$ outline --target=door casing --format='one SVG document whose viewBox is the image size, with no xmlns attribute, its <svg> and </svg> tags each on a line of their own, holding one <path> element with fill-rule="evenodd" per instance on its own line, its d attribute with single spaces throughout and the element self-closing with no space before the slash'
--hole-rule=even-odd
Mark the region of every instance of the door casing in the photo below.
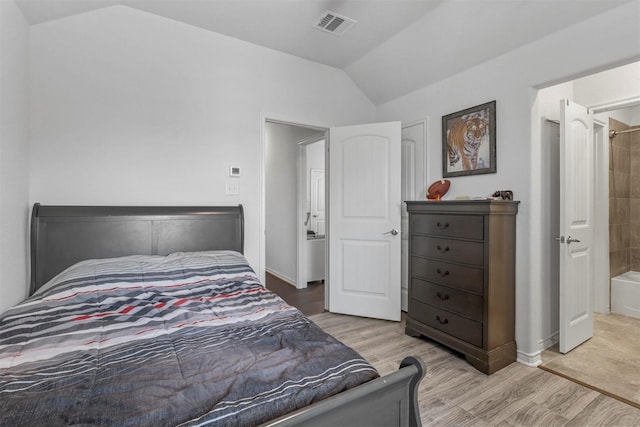
<svg viewBox="0 0 640 427">
<path fill-rule="evenodd" d="M 408 311 L 408 214 L 404 200 L 422 200 L 426 199 L 427 177 L 427 166 L 426 145 L 428 126 L 428 118 L 411 122 L 402 125 L 401 133 L 402 153 L 402 180 L 401 184 L 402 204 L 401 251 L 402 274 L 401 281 L 402 285 L 401 292 L 401 306 L 403 311 Z"/>
<path fill-rule="evenodd" d="M 260 214 L 259 227 L 259 259 L 256 271 L 262 283 L 266 283 L 266 194 L 265 158 L 266 130 L 266 126 L 267 122 L 280 123 L 295 126 L 310 128 L 325 132 L 325 138 L 329 129 L 334 125 L 330 123 L 325 123 L 271 113 L 262 113 L 260 119 L 260 183 L 261 193 L 259 210 Z M 301 258 L 305 258 L 300 254 L 301 243 L 302 221 L 298 221 L 297 242 L 298 242 L 297 253 L 297 265 L 299 265 Z M 328 170 L 328 157 L 325 150 L 325 170 Z M 299 211 L 298 218 L 303 218 L 300 213 L 300 203 L 297 203 Z M 325 307 L 327 303 L 326 286 L 325 288 Z M 325 265 L 325 278 L 327 270 L 328 265 Z M 306 231 L 304 231 L 304 237 L 306 240 Z M 298 195 L 300 190 L 298 185 Z M 298 278 L 296 281 L 301 282 Z"/>
</svg>

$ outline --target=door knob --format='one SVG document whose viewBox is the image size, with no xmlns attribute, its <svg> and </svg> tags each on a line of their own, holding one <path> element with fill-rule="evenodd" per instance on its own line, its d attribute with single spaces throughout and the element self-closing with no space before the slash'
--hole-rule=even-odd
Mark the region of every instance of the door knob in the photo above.
<svg viewBox="0 0 640 427">
<path fill-rule="evenodd" d="M 398 230 L 397 229 L 393 229 L 389 231 L 382 234 L 385 235 L 390 234 L 394 236 L 398 234 Z"/>
<path fill-rule="evenodd" d="M 576 243 L 580 242 L 580 240 L 572 238 L 573 237 L 569 236 L 566 239 L 566 243 L 569 244 L 573 243 L 571 242 L 576 242 Z M 558 241 L 561 243 L 565 243 L 565 237 L 563 236 L 559 236 L 561 237 L 557 237 L 554 239 Z"/>
</svg>

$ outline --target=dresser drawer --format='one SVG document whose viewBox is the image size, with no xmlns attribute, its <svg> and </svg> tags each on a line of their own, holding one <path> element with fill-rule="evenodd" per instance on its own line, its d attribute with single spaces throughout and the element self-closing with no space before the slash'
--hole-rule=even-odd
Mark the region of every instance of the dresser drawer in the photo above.
<svg viewBox="0 0 640 427">
<path fill-rule="evenodd" d="M 413 214 L 411 225 L 413 233 L 434 235 L 446 237 L 455 237 L 482 240 L 484 237 L 483 222 L 483 216 L 477 215 L 441 215 L 433 214 L 429 215 Z"/>
<path fill-rule="evenodd" d="M 412 257 L 410 277 L 418 277 L 426 281 L 448 286 L 482 295 L 484 288 L 484 269 L 469 267 L 448 263 L 441 261 Z"/>
<path fill-rule="evenodd" d="M 473 242 L 442 238 L 412 235 L 411 238 L 411 254 L 419 256 L 423 256 L 451 262 L 461 262 L 467 264 L 476 265 L 480 266 L 484 265 L 484 242 Z"/>
<path fill-rule="evenodd" d="M 430 304 L 456 313 L 479 322 L 483 322 L 483 297 L 481 296 L 465 292 L 413 278 L 411 281 L 411 290 L 410 297 L 418 300 L 421 302 Z"/>
<path fill-rule="evenodd" d="M 471 320 L 442 309 L 426 304 L 411 298 L 409 300 L 409 312 L 411 318 L 426 325 L 467 342 L 478 347 L 482 347 L 483 342 L 482 337 L 482 323 Z"/>
</svg>

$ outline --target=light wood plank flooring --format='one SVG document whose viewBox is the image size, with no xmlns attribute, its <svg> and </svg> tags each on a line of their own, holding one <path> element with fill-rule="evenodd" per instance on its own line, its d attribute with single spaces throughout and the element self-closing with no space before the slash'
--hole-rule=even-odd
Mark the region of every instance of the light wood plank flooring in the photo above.
<svg viewBox="0 0 640 427">
<path fill-rule="evenodd" d="M 466 362 L 462 356 L 432 341 L 410 337 L 404 334 L 404 324 L 400 323 L 326 313 L 309 316 L 316 324 L 335 337 L 356 350 L 374 365 L 382 376 L 395 370 L 405 355 L 420 356 L 427 366 L 427 372 L 420 386 L 419 401 L 423 425 L 428 426 L 640 426 L 640 410 L 558 376 L 537 368 L 530 368 L 518 363 L 514 363 L 490 376 L 482 374 Z"/>
</svg>

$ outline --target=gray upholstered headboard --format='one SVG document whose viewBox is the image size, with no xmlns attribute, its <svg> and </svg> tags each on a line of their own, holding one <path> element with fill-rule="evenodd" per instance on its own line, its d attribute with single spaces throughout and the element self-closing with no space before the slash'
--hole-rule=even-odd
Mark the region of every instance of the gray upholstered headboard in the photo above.
<svg viewBox="0 0 640 427">
<path fill-rule="evenodd" d="M 219 207 L 86 206 L 44 206 L 37 203 L 33 207 L 31 225 L 31 275 L 30 294 L 66 268 L 82 260 L 137 255 L 165 255 L 177 251 L 234 250 L 242 253 L 244 248 L 243 211 L 242 205 Z"/>
</svg>

